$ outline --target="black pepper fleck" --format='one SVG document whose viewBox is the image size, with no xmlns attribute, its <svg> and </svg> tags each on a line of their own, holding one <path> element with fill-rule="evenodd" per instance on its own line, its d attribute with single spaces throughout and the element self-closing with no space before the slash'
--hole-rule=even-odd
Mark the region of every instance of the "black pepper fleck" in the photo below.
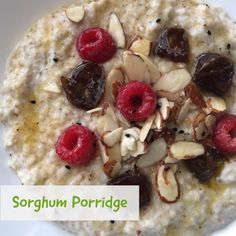
<svg viewBox="0 0 236 236">
<path fill-rule="evenodd" d="M 209 36 L 212 34 L 210 30 L 208 30 L 207 33 Z"/>
<path fill-rule="evenodd" d="M 76 122 L 77 125 L 83 125 L 79 122 Z"/>
<path fill-rule="evenodd" d="M 113 224 L 116 222 L 113 220 L 111 220 L 110 223 Z"/>
<path fill-rule="evenodd" d="M 57 63 L 59 60 L 58 58 L 53 58 L 53 61 Z"/>
<path fill-rule="evenodd" d="M 203 138 L 206 134 L 204 131 L 202 134 L 202 136 Z"/>
<path fill-rule="evenodd" d="M 161 19 L 159 17 L 156 21 L 156 23 L 160 23 L 161 21 Z"/>
<path fill-rule="evenodd" d="M 71 166 L 67 165 L 65 165 L 65 168 L 69 170 L 71 169 Z"/>
<path fill-rule="evenodd" d="M 177 133 L 182 134 L 186 133 L 183 131 L 185 130 L 181 130 Z"/>
<path fill-rule="evenodd" d="M 18 127 L 17 132 L 20 130 Z"/>
<path fill-rule="evenodd" d="M 126 137 L 130 138 L 132 136 L 129 134 L 125 134 Z"/>
<path fill-rule="evenodd" d="M 231 44 L 229 44 L 231 43 L 227 44 L 227 49 L 230 50 L 231 48 Z"/>
<path fill-rule="evenodd" d="M 36 102 L 37 101 L 33 100 L 29 102 L 32 104 L 36 104 Z"/>
</svg>

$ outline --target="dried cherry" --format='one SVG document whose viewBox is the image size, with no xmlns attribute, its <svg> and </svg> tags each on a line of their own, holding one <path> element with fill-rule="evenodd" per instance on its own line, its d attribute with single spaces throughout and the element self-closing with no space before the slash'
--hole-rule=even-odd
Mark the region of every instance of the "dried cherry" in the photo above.
<svg viewBox="0 0 236 236">
<path fill-rule="evenodd" d="M 189 53 L 189 44 L 186 31 L 184 29 L 180 28 L 169 28 L 164 30 L 160 33 L 160 34 L 156 42 L 156 44 L 154 48 L 154 54 L 159 56 L 162 58 L 166 58 L 172 61 L 177 62 L 186 62 L 188 61 Z"/>
<path fill-rule="evenodd" d="M 203 53 L 198 57 L 194 76 L 194 80 L 197 85 L 203 90 L 214 93 L 221 96 L 227 92 L 229 90 L 233 83 L 234 69 L 234 65 L 232 61 L 228 58 L 222 55 L 221 55 L 214 53 Z"/>
<path fill-rule="evenodd" d="M 144 207 L 145 206 L 150 203 L 151 197 L 151 185 L 149 181 L 146 176 L 142 174 L 137 170 L 130 170 L 108 181 L 107 185 L 139 185 L 139 198 L 140 208 Z"/>
<path fill-rule="evenodd" d="M 105 77 L 104 72 L 102 67 L 97 64 L 90 62 L 83 62 L 77 66 L 72 70 L 68 76 L 61 78 L 63 88 L 66 94 L 67 98 L 71 103 L 79 108 L 86 110 L 92 109 L 92 108 L 96 107 L 100 100 L 104 92 L 105 84 Z"/>
<path fill-rule="evenodd" d="M 188 168 L 195 176 L 195 177 L 199 179 L 199 181 L 204 182 L 208 181 L 212 176 L 216 173 L 218 165 L 218 161 L 222 160 L 223 158 L 223 154 L 221 153 L 216 149 L 212 147 L 206 147 L 207 151 L 206 154 L 200 156 L 193 159 L 187 160 L 186 159 L 185 163 Z"/>
</svg>

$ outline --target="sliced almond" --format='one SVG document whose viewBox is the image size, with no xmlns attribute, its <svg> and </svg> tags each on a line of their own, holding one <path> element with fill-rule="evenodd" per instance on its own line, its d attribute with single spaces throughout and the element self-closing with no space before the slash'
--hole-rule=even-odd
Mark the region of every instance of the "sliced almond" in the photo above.
<svg viewBox="0 0 236 236">
<path fill-rule="evenodd" d="M 175 203 L 178 199 L 180 195 L 178 182 L 173 171 L 169 166 L 163 164 L 159 166 L 158 166 L 156 178 L 156 183 L 159 196 L 162 201 L 168 203 Z"/>
<path fill-rule="evenodd" d="M 210 109 L 214 112 L 222 112 L 226 110 L 227 109 L 226 104 L 226 102 L 222 98 L 215 96 L 210 96 L 205 98 L 206 100 L 207 105 L 209 109 Z"/>
<path fill-rule="evenodd" d="M 161 114 L 164 121 L 168 119 L 170 114 L 170 105 L 169 101 L 165 98 L 159 98 L 157 102 L 157 103 L 159 106 L 159 110 Z"/>
<path fill-rule="evenodd" d="M 167 98 L 169 100 L 167 101 L 171 101 L 174 102 L 180 98 L 181 94 L 180 92 L 174 93 L 163 91 L 158 91 L 158 95 L 163 98 Z"/>
<path fill-rule="evenodd" d="M 199 89 L 192 83 L 190 83 L 185 89 L 185 91 L 187 95 L 191 100 L 193 104 L 194 104 L 200 108 L 207 108 L 206 103 Z"/>
<path fill-rule="evenodd" d="M 124 83 L 125 79 L 123 74 L 120 68 L 113 68 L 109 73 L 106 79 L 105 91 L 104 96 L 104 101 L 109 102 L 114 102 L 115 100 L 116 95 L 117 97 L 119 87 L 121 87 Z"/>
<path fill-rule="evenodd" d="M 156 91 L 164 91 L 172 93 L 176 93 L 182 90 L 189 84 L 191 80 L 191 76 L 189 72 L 185 69 L 178 69 L 169 72 L 163 75 L 155 84 L 153 88 Z"/>
<path fill-rule="evenodd" d="M 103 111 L 103 108 L 101 107 L 97 107 L 99 108 L 96 108 L 86 111 L 87 114 L 89 114 L 101 112 Z"/>
<path fill-rule="evenodd" d="M 119 128 L 117 119 L 113 110 L 113 108 L 111 104 L 110 103 L 106 110 L 105 114 L 97 119 L 96 126 L 96 130 L 98 134 L 99 134 L 102 138 L 105 133 L 115 130 Z"/>
<path fill-rule="evenodd" d="M 145 143 L 143 143 L 139 141 L 137 141 L 136 146 L 136 150 L 131 152 L 130 153 L 131 156 L 133 157 L 137 157 L 137 156 L 145 154 L 147 151 L 147 149 Z"/>
<path fill-rule="evenodd" d="M 66 15 L 69 20 L 75 23 L 78 23 L 83 20 L 85 13 L 84 7 L 82 6 L 74 6 L 72 7 L 71 7 L 65 10 Z"/>
<path fill-rule="evenodd" d="M 130 47 L 129 50 L 133 51 L 135 53 L 139 53 L 145 56 L 149 56 L 150 52 L 151 52 L 152 42 L 144 38 L 138 37 L 137 40 L 133 41 L 133 42 Z"/>
<path fill-rule="evenodd" d="M 120 171 L 122 166 L 121 165 L 120 163 L 115 160 L 110 160 L 103 165 L 103 170 L 106 175 L 111 178 L 112 178 L 119 174 Z"/>
<path fill-rule="evenodd" d="M 168 165 L 172 170 L 174 174 L 176 174 L 179 168 L 179 165 L 176 163 L 172 163 L 174 164 L 168 164 Z"/>
<path fill-rule="evenodd" d="M 164 160 L 164 163 L 167 164 L 175 164 L 179 162 L 180 160 L 175 159 L 169 156 L 166 156 Z"/>
<path fill-rule="evenodd" d="M 125 34 L 121 23 L 116 13 L 112 12 L 109 18 L 109 23 L 108 30 L 111 35 L 115 41 L 118 48 L 125 48 L 126 43 Z"/>
<path fill-rule="evenodd" d="M 120 145 L 115 145 L 114 147 L 106 149 L 106 147 L 100 142 L 102 141 L 98 141 L 98 145 L 99 149 L 102 159 L 103 165 L 103 169 L 105 173 L 108 177 L 113 177 L 118 174 L 121 169 L 121 165 L 120 163 L 121 159 L 120 150 Z"/>
<path fill-rule="evenodd" d="M 205 118 L 205 124 L 209 131 L 211 132 L 215 125 L 216 121 L 216 117 L 214 115 L 210 114 Z"/>
<path fill-rule="evenodd" d="M 155 84 L 161 77 L 161 74 L 157 66 L 146 56 L 140 53 L 135 53 L 135 55 L 140 56 L 144 62 L 146 66 L 147 70 L 146 71 L 146 77 L 150 77 L 150 82 L 151 84 Z M 150 76 L 147 76 L 148 75 Z"/>
<path fill-rule="evenodd" d="M 128 76 L 129 80 L 134 81 L 134 80 L 147 83 L 148 84 L 150 83 L 150 79 L 151 75 L 148 73 L 145 62 L 144 61 L 141 57 L 141 56 L 134 54 L 130 51 L 125 51 L 123 54 L 123 61 L 125 70 Z"/>
<path fill-rule="evenodd" d="M 57 93 L 57 94 L 61 93 L 61 90 L 59 86 L 55 83 L 51 82 L 52 83 L 49 83 L 43 86 L 43 90 L 47 92 L 53 93 Z"/>
<path fill-rule="evenodd" d="M 99 139 L 98 141 L 98 146 L 99 150 L 102 160 L 102 161 L 104 165 L 107 161 L 108 163 L 109 157 L 107 153 L 106 148 Z"/>
<path fill-rule="evenodd" d="M 207 116 L 206 113 L 205 113 L 201 111 L 199 112 L 200 111 L 193 113 L 194 118 L 193 116 L 193 126 L 196 127 L 200 124 L 198 123 L 200 123 L 205 120 L 206 116 Z M 196 115 L 194 117 L 194 115 L 195 113 Z"/>
<path fill-rule="evenodd" d="M 151 115 L 145 122 L 140 132 L 140 135 L 139 140 L 142 142 L 144 142 L 152 126 L 153 122 L 155 118 L 155 115 Z"/>
<path fill-rule="evenodd" d="M 195 140 L 197 141 L 204 140 L 210 133 L 208 129 L 205 124 L 205 121 L 203 121 L 199 123 L 197 127 L 194 128 L 194 132 Z"/>
<path fill-rule="evenodd" d="M 163 129 L 164 125 L 163 119 L 161 113 L 158 111 L 156 111 L 155 116 L 154 123 L 153 121 L 154 127 L 155 129 L 156 127 L 159 131 Z"/>
<path fill-rule="evenodd" d="M 116 162 L 121 162 L 121 158 L 122 160 L 121 155 L 120 144 L 118 143 L 116 144 L 112 147 L 110 148 L 106 148 L 107 155 L 109 156 L 109 159 L 114 160 L 118 161 Z"/>
<path fill-rule="evenodd" d="M 118 120 L 118 121 L 122 127 L 129 128 L 131 127 L 131 123 L 130 125 L 129 121 L 126 120 L 122 114 L 118 111 L 116 111 L 116 116 Z"/>
<path fill-rule="evenodd" d="M 112 147 L 113 146 L 121 140 L 121 137 L 123 132 L 123 128 L 121 127 L 119 128 L 114 130 L 110 132 L 104 134 L 103 138 L 103 142 L 109 147 Z"/>
<path fill-rule="evenodd" d="M 180 124 L 187 116 L 190 108 L 191 102 L 190 98 L 189 100 L 188 98 L 186 101 L 185 100 L 181 106 L 178 106 L 178 108 L 175 114 L 174 113 L 174 117 L 176 113 L 176 119 L 175 119 L 177 124 Z"/>
<path fill-rule="evenodd" d="M 169 149 L 169 155 L 173 158 L 180 160 L 191 159 L 204 154 L 205 153 L 205 149 L 203 145 L 199 143 L 187 141 L 180 141 L 171 145 Z"/>
<path fill-rule="evenodd" d="M 136 162 L 137 167 L 143 168 L 146 167 L 151 166 L 161 160 L 165 157 L 167 148 L 167 144 L 163 138 L 159 139 L 158 139 L 151 143 L 151 144 L 147 153 L 143 155 L 138 159 L 137 164 Z"/>
</svg>

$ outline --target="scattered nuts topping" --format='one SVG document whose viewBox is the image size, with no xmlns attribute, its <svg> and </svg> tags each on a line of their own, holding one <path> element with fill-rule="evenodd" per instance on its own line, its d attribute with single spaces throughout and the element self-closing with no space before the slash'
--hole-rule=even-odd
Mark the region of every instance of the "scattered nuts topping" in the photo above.
<svg viewBox="0 0 236 236">
<path fill-rule="evenodd" d="M 211 132 L 213 129 L 215 125 L 216 121 L 216 117 L 213 115 L 212 114 L 208 115 L 205 119 L 205 124 L 209 131 Z"/>
<path fill-rule="evenodd" d="M 108 30 L 109 32 L 112 36 L 115 41 L 118 48 L 125 48 L 126 43 L 125 34 L 121 23 L 116 13 L 112 12 L 109 18 L 109 25 Z"/>
<path fill-rule="evenodd" d="M 194 104 L 200 108 L 205 108 L 207 107 L 203 97 L 199 89 L 192 83 L 191 83 L 185 88 L 185 92 L 191 100 L 193 104 Z"/>
<path fill-rule="evenodd" d="M 169 101 L 165 98 L 160 98 L 157 100 L 157 104 L 158 104 L 160 108 L 159 110 L 164 121 L 168 119 L 170 114 L 170 105 Z"/>
<path fill-rule="evenodd" d="M 176 123 L 179 124 L 185 119 L 188 114 L 190 108 L 191 102 L 191 100 L 190 99 L 186 99 L 188 100 L 184 101 L 182 105 L 180 107 L 177 103 L 176 107 L 176 111 L 174 115 Z"/>
<path fill-rule="evenodd" d="M 153 124 L 155 129 L 156 127 L 158 131 L 159 129 L 159 131 L 163 129 L 164 125 L 162 116 L 160 112 L 158 111 L 156 111 L 155 116 L 155 117 Z"/>
<path fill-rule="evenodd" d="M 203 145 L 199 143 L 187 141 L 180 141 L 173 144 L 169 147 L 169 155 L 173 158 L 180 160 L 191 159 L 204 154 L 205 153 L 205 149 Z"/>
<path fill-rule="evenodd" d="M 151 115 L 145 122 L 141 130 L 139 139 L 140 139 L 141 142 L 144 142 L 148 134 L 148 133 L 152 126 L 153 122 L 155 118 L 155 115 Z"/>
<path fill-rule="evenodd" d="M 125 79 L 123 74 L 120 68 L 113 68 L 109 73 L 106 79 L 105 90 L 104 97 L 104 101 L 109 102 L 114 102 L 115 100 L 116 95 L 117 97 L 119 87 L 121 87 L 124 83 Z"/>
<path fill-rule="evenodd" d="M 111 131 L 115 130 L 119 128 L 117 119 L 114 112 L 111 104 L 110 103 L 106 110 L 105 114 L 103 116 L 99 117 L 96 123 L 96 130 L 100 137 L 103 137 L 104 134 Z"/>
<path fill-rule="evenodd" d="M 226 110 L 227 109 L 226 104 L 224 100 L 224 99 L 221 98 L 213 95 L 209 96 L 206 96 L 204 97 L 208 108 L 212 111 L 215 112 L 222 112 Z"/>
<path fill-rule="evenodd" d="M 140 168 L 142 168 L 150 166 L 158 162 L 164 158 L 166 154 L 167 146 L 167 144 L 163 138 L 159 139 L 158 139 L 152 142 L 147 153 L 141 156 L 136 163 L 136 166 Z"/>
<path fill-rule="evenodd" d="M 180 160 L 175 159 L 169 156 L 166 156 L 164 160 L 164 163 L 167 164 L 175 164 L 179 162 Z"/>
<path fill-rule="evenodd" d="M 129 49 L 130 50 L 134 52 L 135 53 L 139 53 L 145 56 L 149 56 L 150 52 L 151 52 L 152 42 L 146 39 L 141 37 L 137 37 L 137 41 L 136 39 L 131 45 Z"/>
<path fill-rule="evenodd" d="M 210 132 L 206 126 L 205 123 L 205 121 L 203 121 L 199 123 L 198 126 L 197 125 L 194 129 L 194 136 L 197 142 L 198 141 L 203 140 L 208 137 L 208 136 L 210 133 Z"/>
<path fill-rule="evenodd" d="M 113 146 L 121 140 L 122 132 L 123 132 L 123 128 L 121 127 L 119 128 L 104 134 L 103 138 L 103 142 L 109 147 L 112 147 Z"/>
<path fill-rule="evenodd" d="M 171 167 L 162 163 L 161 162 L 157 169 L 156 179 L 156 183 L 157 191 L 162 201 L 168 203 L 175 203 L 178 199 L 180 195 L 179 188 L 179 186 L 175 175 Z"/>
<path fill-rule="evenodd" d="M 106 148 L 102 143 L 101 141 L 98 141 L 98 145 L 102 160 L 103 164 L 103 169 L 105 174 L 109 177 L 113 177 L 117 175 L 121 169 L 121 163 L 120 165 L 121 158 L 120 151 L 120 147 L 119 145 L 115 145 L 114 147 L 110 149 L 106 149 Z"/>
<path fill-rule="evenodd" d="M 137 156 L 145 154 L 147 151 L 147 146 L 146 144 L 139 141 L 137 141 L 136 145 L 136 149 L 135 151 L 131 151 L 130 154 L 132 157 L 137 157 Z"/>
<path fill-rule="evenodd" d="M 69 20 L 75 23 L 78 23 L 83 20 L 85 13 L 84 7 L 82 6 L 74 6 L 72 7 L 71 7 L 65 10 L 66 15 Z"/>
<path fill-rule="evenodd" d="M 150 84 L 150 75 L 147 71 L 147 69 L 143 59 L 138 55 L 134 54 L 130 51 L 125 51 L 123 54 L 123 62 L 125 70 L 128 76 L 129 80 L 134 81 L 134 80 L 147 83 L 148 84 Z"/>
<path fill-rule="evenodd" d="M 140 56 L 145 63 L 147 70 L 147 72 L 146 73 L 150 75 L 150 80 L 151 84 L 155 84 L 161 77 L 161 75 L 160 71 L 159 71 L 157 66 L 146 56 L 140 53 L 135 53 L 136 55 Z"/>
<path fill-rule="evenodd" d="M 153 89 L 156 91 L 164 91 L 172 93 L 174 93 L 178 92 L 182 90 L 189 84 L 191 80 L 191 76 L 189 72 L 185 69 L 178 69 L 169 72 L 163 75 L 157 82 L 154 86 Z"/>
</svg>

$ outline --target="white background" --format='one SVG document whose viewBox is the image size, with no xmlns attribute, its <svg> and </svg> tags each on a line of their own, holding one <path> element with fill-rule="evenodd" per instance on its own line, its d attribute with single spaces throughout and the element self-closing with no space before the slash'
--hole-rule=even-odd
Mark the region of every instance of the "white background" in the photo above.
<svg viewBox="0 0 236 236">
<path fill-rule="evenodd" d="M 14 46 L 14 45 L 21 37 L 28 27 L 36 20 L 45 13 L 61 3 L 69 2 L 71 0 L 0 0 L 0 66 L 0 77 L 3 78 L 3 75 L 6 58 Z M 40 236 L 44 235 L 49 236 L 71 236 L 71 234 L 65 232 L 52 223 L 38 222 L 0 222 L 0 235 L 17 236 Z M 2 140 L 0 140 L 0 184 L 16 184 L 20 183 L 19 181 L 13 172 L 9 170 L 6 164 L 7 162 L 8 155 L 4 150 L 2 146 Z M 236 0 L 209 0 L 208 2 L 215 5 L 220 5 L 224 7 L 232 17 L 236 20 Z M 221 232 L 214 234 L 214 236 L 236 236 L 236 222 Z"/>
</svg>

